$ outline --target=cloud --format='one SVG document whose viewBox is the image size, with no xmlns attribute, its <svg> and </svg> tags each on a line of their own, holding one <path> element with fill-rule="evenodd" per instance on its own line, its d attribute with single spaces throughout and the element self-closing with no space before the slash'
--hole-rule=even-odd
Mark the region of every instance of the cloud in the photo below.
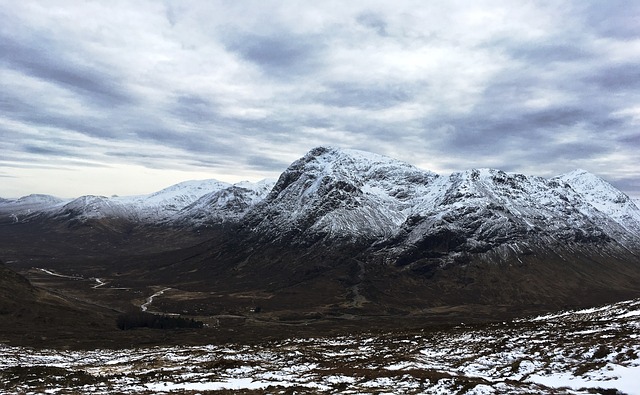
<svg viewBox="0 0 640 395">
<path fill-rule="evenodd" d="M 269 76 L 283 79 L 294 78 L 299 76 L 312 74 L 321 66 L 323 46 L 322 37 L 310 35 L 299 35 L 283 32 L 277 35 L 262 35 L 245 32 L 239 32 L 230 35 L 226 42 L 228 49 L 239 54 L 244 59 L 258 66 Z"/>
<path fill-rule="evenodd" d="M 89 169 L 89 165 L 191 171 L 194 176 L 206 171 L 221 179 L 276 177 L 287 165 L 316 145 L 346 146 L 385 154 L 443 173 L 474 167 L 494 167 L 540 175 L 554 175 L 580 166 L 631 188 L 640 177 L 636 159 L 640 144 L 637 132 L 640 121 L 640 31 L 634 18 L 638 5 L 625 2 L 598 3 L 573 1 L 560 3 L 495 1 L 430 3 L 408 0 L 397 2 L 275 2 L 173 1 L 57 2 L 31 1 L 0 5 L 0 61 L 0 156 L 7 175 L 26 165 Z M 144 181 L 130 184 L 144 187 Z"/>
<path fill-rule="evenodd" d="M 0 62 L 3 66 L 66 88 L 81 96 L 86 100 L 98 102 L 96 104 L 109 106 L 130 104 L 134 99 L 126 90 L 119 86 L 118 81 L 111 76 L 104 70 L 97 70 L 77 59 L 70 58 L 65 48 L 59 48 L 59 44 L 46 37 L 38 35 L 29 38 L 27 42 L 16 41 L 12 36 L 0 35 Z"/>
<path fill-rule="evenodd" d="M 564 42 L 559 43 L 553 42 L 529 42 L 525 43 L 509 43 L 508 46 L 510 55 L 515 59 L 531 64 L 538 64 L 549 65 L 555 62 L 572 62 L 584 60 L 591 58 L 596 54 L 591 52 L 589 46 L 576 45 L 576 43 Z"/>
<path fill-rule="evenodd" d="M 51 156 L 77 156 L 73 154 L 72 155 L 71 151 L 63 149 L 40 146 L 30 144 L 26 144 L 22 146 L 24 152 L 33 154 Z"/>
<path fill-rule="evenodd" d="M 635 63 L 617 64 L 612 65 L 608 64 L 603 66 L 593 74 L 585 78 L 585 82 L 595 84 L 599 88 L 608 92 L 624 90 L 637 90 L 640 86 L 640 70 L 636 61 Z"/>
<path fill-rule="evenodd" d="M 316 101 L 328 106 L 341 107 L 354 107 L 372 110 L 378 110 L 394 106 L 411 100 L 414 96 L 413 89 L 409 86 L 400 86 L 392 83 L 386 84 L 356 84 L 347 82 L 343 84 L 331 83 L 324 87 L 328 90 L 317 94 Z"/>
<path fill-rule="evenodd" d="M 640 34 L 640 27 L 637 22 L 637 16 L 640 12 L 640 4 L 621 0 L 614 0 L 605 2 L 584 2 L 578 6 L 587 25 L 601 36 L 625 40 L 632 39 L 637 39 Z"/>
<path fill-rule="evenodd" d="M 378 35 L 383 36 L 388 36 L 387 28 L 387 24 L 382 16 L 374 13 L 368 12 L 363 12 L 362 14 L 358 15 L 356 19 L 358 23 L 362 24 L 362 25 L 375 31 Z"/>
<path fill-rule="evenodd" d="M 256 169 L 265 170 L 276 168 L 285 168 L 291 163 L 288 161 L 284 161 L 276 159 L 269 158 L 264 156 L 253 155 L 248 158 L 247 163 L 249 166 Z"/>
<path fill-rule="evenodd" d="M 194 123 L 203 123 L 214 122 L 219 119 L 219 115 L 217 112 L 216 104 L 201 96 L 196 94 L 184 94 L 176 97 L 173 104 L 171 106 L 171 113 L 175 115 L 185 122 Z"/>
</svg>

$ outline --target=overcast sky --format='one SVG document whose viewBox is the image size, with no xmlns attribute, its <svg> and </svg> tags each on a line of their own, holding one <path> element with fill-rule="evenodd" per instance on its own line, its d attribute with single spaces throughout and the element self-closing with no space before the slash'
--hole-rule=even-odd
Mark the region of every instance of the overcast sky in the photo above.
<svg viewBox="0 0 640 395">
<path fill-rule="evenodd" d="M 213 178 L 233 182 L 277 177 L 289 164 L 317 145 L 360 149 L 387 155 L 442 174 L 481 166 L 546 177 L 583 167 L 632 195 L 640 197 L 640 1 L 321 1 L 112 1 L 0 0 L 0 197 L 15 197 L 38 192 L 70 197 L 86 194 L 145 194 L 183 180 Z"/>
</svg>

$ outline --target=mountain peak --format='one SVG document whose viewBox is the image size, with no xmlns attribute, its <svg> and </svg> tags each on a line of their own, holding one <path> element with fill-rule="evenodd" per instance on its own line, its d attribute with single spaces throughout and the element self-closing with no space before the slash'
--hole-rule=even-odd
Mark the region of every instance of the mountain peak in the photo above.
<svg viewBox="0 0 640 395">
<path fill-rule="evenodd" d="M 421 170 L 407 163 L 381 155 L 358 150 L 324 147 L 316 147 L 292 164 L 283 173 L 267 198 L 248 214 L 249 221 L 254 229 L 283 229 L 285 233 L 290 232 L 314 236 L 331 235 L 338 237 L 374 239 L 390 235 L 407 217 L 417 197 L 426 193 L 427 188 L 438 175 L 428 171 Z"/>
<path fill-rule="evenodd" d="M 640 235 L 640 213 L 631 199 L 625 194 L 600 177 L 581 169 L 578 169 L 554 178 L 561 180 L 570 186 L 573 190 L 579 194 L 584 201 L 594 208 L 612 218 L 621 225 L 630 231 Z"/>
<path fill-rule="evenodd" d="M 414 166 L 396 159 L 383 155 L 371 152 L 360 150 L 335 147 L 320 146 L 310 150 L 307 154 L 293 164 L 299 161 L 306 163 L 314 160 L 319 161 L 325 164 L 336 164 L 342 166 L 350 164 L 360 166 L 369 166 L 373 164 L 390 164 L 414 167 Z"/>
<path fill-rule="evenodd" d="M 583 169 L 577 169 L 572 171 L 553 178 L 553 179 L 560 180 L 570 185 L 574 190 L 582 195 L 601 195 L 601 197 L 613 198 L 615 200 L 619 200 L 621 195 L 625 195 L 603 179 Z"/>
<path fill-rule="evenodd" d="M 460 172 L 453 174 L 459 174 L 463 178 L 469 178 L 473 180 L 482 179 L 486 179 L 495 178 L 496 176 L 501 177 L 506 177 L 507 173 L 499 169 L 491 168 L 474 168 Z"/>
<path fill-rule="evenodd" d="M 601 178 L 588 171 L 581 168 L 578 168 L 573 170 L 556 177 L 557 178 L 561 178 L 564 180 L 566 180 L 584 178 L 600 179 Z"/>
<path fill-rule="evenodd" d="M 193 180 L 185 181 L 175 184 L 146 196 L 149 198 L 162 198 L 166 199 L 181 195 L 193 195 L 200 196 L 212 190 L 217 190 L 232 186 L 228 183 L 222 182 L 215 179 L 207 179 L 203 180 Z"/>
</svg>

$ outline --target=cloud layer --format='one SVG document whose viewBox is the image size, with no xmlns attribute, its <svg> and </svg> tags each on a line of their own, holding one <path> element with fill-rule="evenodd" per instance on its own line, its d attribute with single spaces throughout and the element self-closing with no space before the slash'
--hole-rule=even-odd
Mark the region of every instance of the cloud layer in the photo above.
<svg viewBox="0 0 640 395">
<path fill-rule="evenodd" d="M 237 181 L 278 175 L 288 164 L 316 145 L 334 145 L 378 152 L 442 173 L 474 167 L 491 167 L 548 177 L 580 167 L 602 176 L 630 194 L 640 195 L 640 32 L 640 2 L 513 2 L 509 1 L 449 2 L 287 2 L 165 1 L 134 1 L 42 1 L 0 2 L 0 175 L 4 183 L 0 197 L 42 191 L 42 180 L 71 173 L 63 187 L 69 196 L 111 189 L 98 187 L 120 174 L 124 180 L 118 193 L 147 192 L 169 183 L 160 170 L 170 170 L 177 178 L 203 176 Z"/>
</svg>

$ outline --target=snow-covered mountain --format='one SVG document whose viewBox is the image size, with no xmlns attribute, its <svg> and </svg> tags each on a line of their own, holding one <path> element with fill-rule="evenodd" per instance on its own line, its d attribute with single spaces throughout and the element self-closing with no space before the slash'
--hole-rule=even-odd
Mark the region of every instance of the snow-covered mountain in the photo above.
<svg viewBox="0 0 640 395">
<path fill-rule="evenodd" d="M 153 193 L 145 195 L 125 196 L 121 197 L 117 196 L 110 197 L 89 195 L 80 197 L 63 204 L 57 204 L 42 208 L 38 213 L 42 216 L 55 219 L 78 221 L 83 222 L 89 220 L 112 219 L 119 219 L 143 223 L 158 223 L 172 217 L 177 212 L 195 201 L 205 194 L 228 187 L 230 184 L 211 179 L 207 180 L 185 181 Z"/>
<path fill-rule="evenodd" d="M 389 248 L 395 255 L 412 250 L 429 250 L 455 257 L 456 253 L 485 252 L 500 246 L 518 249 L 523 241 L 543 243 L 553 240 L 561 242 L 605 242 L 612 239 L 629 244 L 640 245 L 640 210 L 628 197 L 600 178 L 583 171 L 576 171 L 550 179 L 519 174 L 510 174 L 494 169 L 476 169 L 440 176 L 393 159 L 365 152 L 320 147 L 313 150 L 290 166 L 282 175 L 269 195 L 246 214 L 246 222 L 253 231 L 269 234 L 272 239 L 299 240 L 305 242 L 326 238 L 338 240 L 377 242 L 391 244 Z"/>
<path fill-rule="evenodd" d="M 196 201 L 201 197 L 205 195 L 231 186 L 230 184 L 212 179 L 207 180 L 189 181 L 182 182 L 148 195 L 114 198 L 115 201 L 127 207 L 131 207 L 138 219 L 144 222 L 157 222 L 165 220 L 172 217 L 178 212 Z"/>
<path fill-rule="evenodd" d="M 247 207 L 266 194 L 265 189 L 273 185 L 266 181 L 256 183 L 244 182 L 233 185 L 212 179 L 206 180 L 187 181 L 176 184 L 152 194 L 120 197 L 116 196 L 111 197 L 88 195 L 71 200 L 65 200 L 46 195 L 31 195 L 16 199 L 3 199 L 0 203 L 0 214 L 10 217 L 15 222 L 46 218 L 50 219 L 80 221 L 107 219 L 119 219 L 142 223 L 153 223 L 158 224 L 179 221 L 196 225 L 197 221 L 191 221 L 184 218 L 180 213 L 184 210 L 184 216 L 203 217 L 209 216 L 210 212 L 200 213 L 197 208 L 208 210 L 205 204 L 192 206 L 202 198 L 220 193 L 229 189 L 242 191 L 246 194 L 245 198 Z M 238 209 L 229 215 L 238 217 Z"/>
<path fill-rule="evenodd" d="M 494 169 L 473 169 L 442 176 L 384 156 L 356 150 L 318 147 L 290 165 L 275 182 L 266 180 L 257 183 L 243 182 L 232 185 L 214 180 L 187 181 L 148 195 L 122 197 L 84 196 L 72 201 L 65 201 L 45 195 L 33 195 L 18 199 L 0 201 L 0 213 L 12 215 L 15 220 L 27 220 L 39 214 L 49 218 L 85 221 L 89 219 L 117 218 L 136 222 L 199 227 L 227 223 L 240 223 L 242 228 L 267 240 L 306 244 L 321 240 L 370 245 L 395 257 L 401 256 L 409 260 L 416 259 L 415 251 L 429 252 L 427 257 L 451 260 L 470 253 L 520 253 L 535 247 L 560 243 L 604 244 L 614 242 L 638 252 L 640 244 L 640 210 L 630 198 L 600 178 L 583 170 L 578 170 L 550 179 L 509 173 Z"/>
<path fill-rule="evenodd" d="M 28 216 L 60 206 L 69 201 L 49 195 L 39 194 L 32 194 L 16 199 L 0 199 L 0 216 L 9 217 L 12 222 L 18 222 Z"/>
</svg>

